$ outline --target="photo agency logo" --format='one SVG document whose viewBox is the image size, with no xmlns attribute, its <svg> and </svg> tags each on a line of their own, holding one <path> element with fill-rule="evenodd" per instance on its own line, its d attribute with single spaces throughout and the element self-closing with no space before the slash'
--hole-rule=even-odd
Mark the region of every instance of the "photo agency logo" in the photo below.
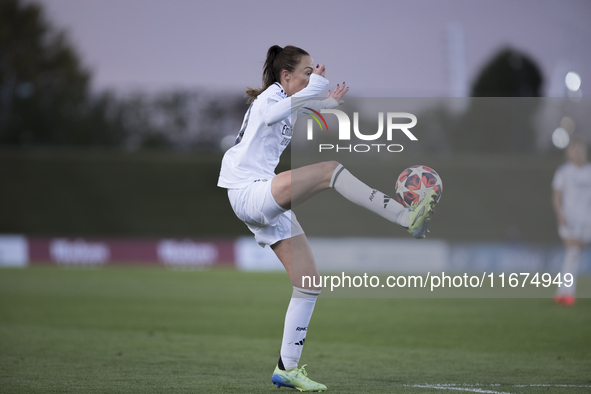
<svg viewBox="0 0 591 394">
<path fill-rule="evenodd" d="M 417 124 L 417 117 L 411 113 L 403 112 L 387 112 L 385 117 L 383 112 L 378 112 L 378 130 L 372 134 L 366 134 L 361 131 L 359 127 L 359 112 L 353 112 L 353 134 L 351 131 L 351 123 L 350 118 L 345 112 L 334 109 L 321 109 L 320 112 L 308 107 L 304 107 L 304 114 L 308 115 L 312 118 L 307 121 L 307 140 L 314 140 L 314 121 L 319 126 L 321 131 L 328 130 L 328 126 L 323 114 L 333 114 L 337 117 L 338 123 L 338 143 L 335 144 L 323 143 L 318 144 L 318 152 L 356 152 L 360 153 L 373 152 L 383 152 L 398 153 L 403 151 L 403 145 L 395 143 L 391 143 L 395 134 L 401 131 L 410 141 L 418 141 L 417 137 L 409 130 Z M 384 117 L 386 120 L 386 129 L 385 142 L 379 143 L 384 140 Z M 356 139 L 364 142 L 362 143 L 353 143 Z"/>
</svg>

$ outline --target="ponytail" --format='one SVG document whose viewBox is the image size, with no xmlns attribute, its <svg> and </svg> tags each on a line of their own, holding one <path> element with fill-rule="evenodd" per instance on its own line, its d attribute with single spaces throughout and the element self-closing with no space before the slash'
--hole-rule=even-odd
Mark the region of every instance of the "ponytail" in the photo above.
<svg viewBox="0 0 591 394">
<path fill-rule="evenodd" d="M 269 48 L 264 66 L 263 67 L 263 87 L 257 89 L 257 88 L 248 87 L 245 94 L 248 104 L 252 103 L 257 97 L 270 86 L 276 82 L 281 82 L 281 73 L 284 69 L 292 73 L 299 63 L 302 56 L 310 55 L 307 52 L 300 48 L 289 45 L 283 48 L 277 45 L 274 45 Z"/>
</svg>

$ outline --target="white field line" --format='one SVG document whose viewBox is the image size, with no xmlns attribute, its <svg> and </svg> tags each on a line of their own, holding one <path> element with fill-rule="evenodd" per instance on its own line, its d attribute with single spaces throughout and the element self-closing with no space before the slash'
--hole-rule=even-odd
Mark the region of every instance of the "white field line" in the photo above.
<svg viewBox="0 0 591 394">
<path fill-rule="evenodd" d="M 408 387 L 424 388 L 437 389 L 448 390 L 465 391 L 478 393 L 499 394 L 513 394 L 508 392 L 502 392 L 489 390 L 485 390 L 477 388 L 466 388 L 449 386 L 433 385 L 404 385 Z"/>
<path fill-rule="evenodd" d="M 513 385 L 513 387 L 563 387 L 568 388 L 572 387 L 577 388 L 591 388 L 591 385 L 560 385 L 540 384 L 530 384 L 528 385 Z"/>
<path fill-rule="evenodd" d="M 428 384 L 420 385 L 416 384 L 414 385 L 403 385 L 407 387 L 423 388 L 447 390 L 464 391 L 477 393 L 500 394 L 512 394 L 512 393 L 490 390 L 477 387 L 484 387 L 488 386 L 495 387 L 501 386 L 501 384 L 492 384 L 488 385 L 474 384 Z M 591 388 L 591 385 L 562 385 L 540 384 L 520 384 L 518 385 L 505 385 L 509 387 L 540 387 L 573 388 Z"/>
</svg>

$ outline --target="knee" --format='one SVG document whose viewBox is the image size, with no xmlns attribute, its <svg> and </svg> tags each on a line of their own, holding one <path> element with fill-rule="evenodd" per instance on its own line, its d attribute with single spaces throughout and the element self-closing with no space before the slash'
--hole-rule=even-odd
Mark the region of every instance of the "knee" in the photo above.
<svg viewBox="0 0 591 394">
<path fill-rule="evenodd" d="M 323 170 L 323 171 L 326 176 L 328 180 L 330 180 L 333 174 L 336 169 L 340 164 L 339 162 L 335 161 L 325 161 L 327 162 L 322 162 Z"/>
<path fill-rule="evenodd" d="M 340 165 L 340 163 L 336 161 L 325 161 L 327 162 L 323 162 L 323 163 L 326 168 L 327 172 L 329 172 L 332 174 L 336 168 Z"/>
</svg>

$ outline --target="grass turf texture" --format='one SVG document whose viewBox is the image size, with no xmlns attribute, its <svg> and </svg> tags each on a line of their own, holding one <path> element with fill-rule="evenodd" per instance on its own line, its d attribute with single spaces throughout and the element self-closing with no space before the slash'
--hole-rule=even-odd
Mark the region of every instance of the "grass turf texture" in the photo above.
<svg viewBox="0 0 591 394">
<path fill-rule="evenodd" d="M 29 268 L 0 270 L 0 393 L 218 393 L 236 392 L 245 393 L 278 392 L 269 380 L 278 357 L 284 314 L 290 297 L 290 285 L 286 275 L 279 273 L 246 273 L 234 271 L 177 271 L 158 269 L 84 269 Z M 579 299 L 573 308 L 558 307 L 549 299 L 321 299 L 317 303 L 301 362 L 307 364 L 311 378 L 327 384 L 331 392 L 348 393 L 428 393 L 455 392 L 451 386 L 434 388 L 428 385 L 445 384 L 474 391 L 501 393 L 583 393 L 591 391 L 591 299 Z M 585 387 L 562 387 L 558 385 L 576 385 Z"/>
</svg>

